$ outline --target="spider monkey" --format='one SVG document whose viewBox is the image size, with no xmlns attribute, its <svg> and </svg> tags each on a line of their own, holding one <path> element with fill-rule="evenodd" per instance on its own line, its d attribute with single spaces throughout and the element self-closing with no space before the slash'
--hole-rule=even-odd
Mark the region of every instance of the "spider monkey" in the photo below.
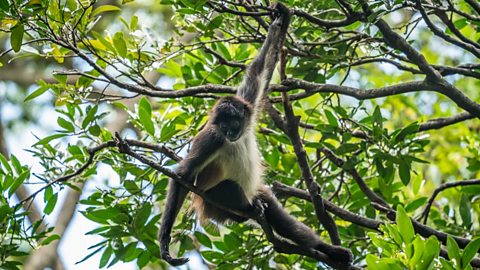
<svg viewBox="0 0 480 270">
<path fill-rule="evenodd" d="M 257 145 L 254 129 L 261 100 L 270 80 L 286 35 L 290 20 L 290 10 L 280 2 L 274 5 L 275 19 L 269 28 L 267 36 L 259 53 L 247 69 L 246 74 L 235 96 L 222 97 L 215 105 L 210 114 L 206 125 L 195 137 L 187 157 L 180 162 L 176 170 L 177 174 L 186 181 L 193 183 L 213 201 L 233 210 L 248 211 L 258 206 L 257 201 L 261 202 L 265 217 L 276 233 L 302 246 L 314 248 L 337 260 L 350 264 L 352 256 L 350 251 L 342 247 L 330 245 L 321 241 L 317 234 L 308 227 L 295 219 L 286 212 L 268 187 L 263 184 L 261 155 Z M 169 252 L 170 234 L 177 215 L 187 194 L 188 190 L 175 181 L 170 179 L 168 195 L 159 233 L 161 257 L 171 265 L 175 266 L 187 263 L 189 258 L 172 258 Z M 218 208 L 203 200 L 200 196 L 193 194 L 192 198 L 193 206 L 201 222 L 211 219 L 221 223 L 228 221 L 245 222 L 247 218 Z"/>
</svg>

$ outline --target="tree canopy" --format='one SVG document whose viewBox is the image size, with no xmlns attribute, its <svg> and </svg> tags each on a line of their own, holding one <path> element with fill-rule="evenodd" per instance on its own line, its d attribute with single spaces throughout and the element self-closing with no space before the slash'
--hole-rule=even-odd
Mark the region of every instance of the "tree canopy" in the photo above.
<svg viewBox="0 0 480 270">
<path fill-rule="evenodd" d="M 273 10 L 269 1 L 182 0 L 143 1 L 37 0 L 0 0 L 0 113 L 5 116 L 7 108 L 16 108 L 17 116 L 3 117 L 0 129 L 0 261 L 1 269 L 64 269 L 57 248 L 75 211 L 99 225 L 87 234 L 102 236 L 103 240 L 85 251 L 85 260 L 96 254 L 101 254 L 99 269 L 134 260 L 140 269 L 168 268 L 159 257 L 157 233 L 169 178 L 181 181 L 172 169 L 189 149 L 191 140 L 203 126 L 216 99 L 234 93 L 246 68 L 265 38 Z M 265 179 L 290 213 L 315 230 L 326 240 L 349 248 L 356 257 L 351 269 L 467 269 L 480 266 L 480 178 L 480 4 L 475 0 L 310 0 L 285 0 L 293 15 L 281 59 L 265 99 L 257 128 L 257 138 L 266 168 Z M 286 244 L 267 232 L 269 227 L 244 224 L 199 226 L 186 203 L 173 231 L 176 254 L 200 254 L 205 265 L 222 269 L 326 269 L 339 267 L 338 263 L 301 246 Z M 41 169 L 34 169 L 31 163 L 8 153 L 16 142 L 7 140 L 3 134 L 21 134 L 27 124 L 56 121 L 56 127 L 27 149 Z M 52 107 L 56 114 L 49 119 L 40 119 L 39 107 Z M 55 224 L 44 220 L 56 209 L 58 213 Z M 84 189 L 88 180 L 99 188 Z M 104 176 L 114 175 L 120 181 L 112 182 Z M 57 201 L 61 193 L 68 194 L 63 202 Z"/>
</svg>

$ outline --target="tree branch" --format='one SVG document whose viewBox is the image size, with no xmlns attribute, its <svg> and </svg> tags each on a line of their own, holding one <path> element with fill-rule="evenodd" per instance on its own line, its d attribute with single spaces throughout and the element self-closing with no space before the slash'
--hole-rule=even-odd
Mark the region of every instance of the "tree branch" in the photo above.
<svg viewBox="0 0 480 270">
<path fill-rule="evenodd" d="M 315 181 L 310 169 L 306 152 L 302 144 L 298 131 L 299 117 L 295 116 L 292 108 L 289 102 L 286 92 L 282 93 L 285 111 L 285 128 L 286 134 L 289 138 L 293 146 L 297 158 L 297 162 L 299 166 L 304 180 L 306 184 L 311 197 L 318 220 L 325 228 L 328 231 L 332 244 L 336 245 L 340 245 L 341 241 L 338 233 L 338 229 L 332 217 L 325 211 L 324 200 L 321 195 L 321 189 Z"/>
<path fill-rule="evenodd" d="M 360 175 L 356 169 L 352 168 L 344 168 L 345 161 L 338 157 L 330 150 L 326 148 L 323 148 L 319 150 L 325 154 L 328 159 L 334 164 L 338 167 L 341 168 L 351 175 L 361 190 L 366 196 L 369 199 L 373 202 L 379 204 L 388 209 L 391 209 L 390 205 L 386 201 L 371 190 Z"/>
<path fill-rule="evenodd" d="M 339 207 L 331 202 L 324 200 L 326 209 L 330 212 L 343 219 L 357 225 L 378 231 L 378 227 L 384 223 L 383 221 L 379 221 L 361 216 Z M 279 196 L 292 196 L 309 201 L 311 200 L 309 193 L 303 190 L 288 186 L 278 182 L 274 182 L 272 188 Z M 438 238 L 442 237 L 444 240 L 440 240 L 445 244 L 446 242 L 446 234 L 435 230 L 427 226 L 422 225 L 414 220 L 412 218 L 411 220 L 414 226 L 415 231 L 424 237 L 428 237 L 434 235 Z M 387 217 L 395 223 L 395 214 L 391 214 L 396 212 L 393 209 L 389 210 L 380 206 L 381 210 L 390 214 L 390 217 L 387 213 Z M 457 243 L 466 245 L 470 240 L 468 239 L 452 236 Z M 474 267 L 480 267 L 480 258 L 474 258 L 470 264 Z M 445 258 L 448 258 L 447 252 L 442 248 L 440 255 Z"/>
<path fill-rule="evenodd" d="M 412 92 L 428 91 L 432 91 L 440 93 L 446 96 L 459 106 L 477 117 L 480 117 L 480 105 L 467 97 L 460 91 L 447 82 L 441 79 L 441 82 L 435 83 L 428 81 L 416 81 L 401 83 L 395 85 L 372 89 L 364 90 L 352 87 L 329 84 L 324 84 L 314 83 L 298 79 L 288 79 L 282 82 L 283 90 L 298 89 L 302 89 L 306 91 L 298 94 L 293 94 L 289 96 L 293 100 L 305 98 L 317 93 L 334 93 L 341 94 L 353 97 L 359 100 L 371 99 Z M 279 102 L 280 97 L 271 98 L 272 102 Z"/>
<path fill-rule="evenodd" d="M 465 180 L 454 182 L 444 183 L 437 187 L 429 199 L 425 208 L 420 217 L 420 220 L 423 216 L 423 224 L 426 224 L 431 207 L 437 195 L 444 190 L 454 187 L 461 186 L 480 185 L 480 179 L 475 179 L 473 180 Z"/>
</svg>

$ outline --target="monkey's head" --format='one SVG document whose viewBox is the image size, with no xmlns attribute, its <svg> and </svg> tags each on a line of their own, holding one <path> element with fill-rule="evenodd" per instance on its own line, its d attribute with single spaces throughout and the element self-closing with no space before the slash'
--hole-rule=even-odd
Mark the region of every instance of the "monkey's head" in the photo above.
<svg viewBox="0 0 480 270">
<path fill-rule="evenodd" d="M 237 140 L 241 137 L 248 125 L 253 112 L 251 105 L 241 98 L 237 96 L 229 96 L 225 97 L 222 97 L 216 104 L 212 112 L 212 123 L 229 141 L 233 142 Z"/>
</svg>

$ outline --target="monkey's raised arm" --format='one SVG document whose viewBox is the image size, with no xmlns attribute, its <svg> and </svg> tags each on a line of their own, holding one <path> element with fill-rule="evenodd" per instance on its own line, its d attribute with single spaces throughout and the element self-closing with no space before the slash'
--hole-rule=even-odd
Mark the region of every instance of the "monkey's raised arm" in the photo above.
<svg viewBox="0 0 480 270">
<path fill-rule="evenodd" d="M 270 26 L 268 32 L 267 36 L 259 53 L 252 62 L 248 68 L 242 82 L 237 91 L 237 95 L 243 97 L 246 101 L 255 106 L 261 100 L 266 88 L 270 82 L 275 66 L 278 60 L 281 48 L 282 48 L 290 21 L 290 12 L 288 8 L 279 2 L 274 5 L 278 13 L 276 16 L 278 16 Z"/>
<path fill-rule="evenodd" d="M 176 171 L 185 181 L 192 183 L 195 179 L 197 173 L 210 161 L 207 157 L 214 157 L 215 153 L 224 143 L 224 138 L 207 126 L 195 137 L 192 143 L 192 147 L 185 159 L 181 161 Z M 172 258 L 169 252 L 170 237 L 173 225 L 180 209 L 186 197 L 188 190 L 171 178 L 170 181 L 166 203 L 162 217 L 161 224 L 159 232 L 160 254 L 163 259 L 173 266 L 181 265 L 187 263 L 189 258 Z"/>
</svg>

